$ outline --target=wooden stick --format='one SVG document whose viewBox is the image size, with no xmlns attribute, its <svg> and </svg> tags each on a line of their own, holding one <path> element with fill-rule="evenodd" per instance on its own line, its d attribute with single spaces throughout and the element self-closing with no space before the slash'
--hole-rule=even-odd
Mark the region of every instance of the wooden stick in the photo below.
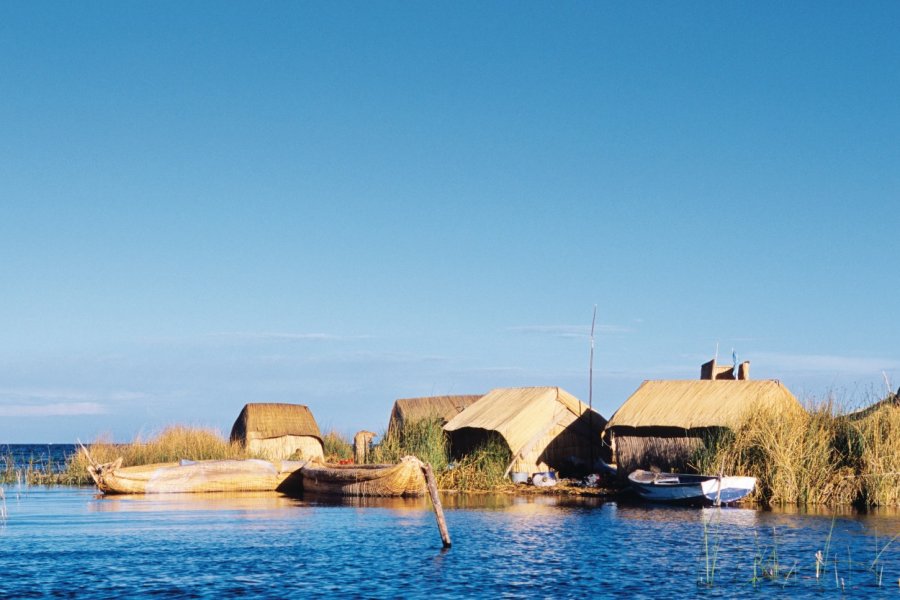
<svg viewBox="0 0 900 600">
<path fill-rule="evenodd" d="M 451 548 L 451 541 L 444 516 L 441 502 L 438 493 L 436 482 L 431 465 L 428 463 L 423 463 L 423 470 L 425 475 L 427 486 L 433 505 L 439 530 L 444 548 Z"/>
</svg>

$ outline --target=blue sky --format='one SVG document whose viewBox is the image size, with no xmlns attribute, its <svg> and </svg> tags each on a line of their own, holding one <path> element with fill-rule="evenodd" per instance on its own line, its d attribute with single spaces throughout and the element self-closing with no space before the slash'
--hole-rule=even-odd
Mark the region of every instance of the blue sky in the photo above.
<svg viewBox="0 0 900 600">
<path fill-rule="evenodd" d="M 753 378 L 779 378 L 801 399 L 834 393 L 849 403 L 861 403 L 900 385 L 897 258 L 900 253 L 900 6 L 896 3 L 451 3 L 90 3 L 3 3 L 0 25 L 0 442 L 69 442 L 105 434 L 124 441 L 178 422 L 228 430 L 245 402 L 277 401 L 309 404 L 323 429 L 382 431 L 396 397 L 483 392 L 500 386 L 559 385 L 587 401 L 590 311 L 599 307 L 593 403 L 607 418 L 645 378 L 694 378 L 719 343 L 721 359 L 751 360 Z"/>
</svg>

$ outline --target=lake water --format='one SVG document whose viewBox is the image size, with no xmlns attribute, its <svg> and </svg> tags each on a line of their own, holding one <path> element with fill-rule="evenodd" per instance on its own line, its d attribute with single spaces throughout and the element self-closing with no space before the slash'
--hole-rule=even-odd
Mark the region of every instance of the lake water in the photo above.
<svg viewBox="0 0 900 600">
<path fill-rule="evenodd" d="M 29 465 L 45 471 L 59 472 L 65 469 L 66 458 L 78 450 L 75 444 L 0 444 L 0 466 L 5 466 L 3 462 L 10 458 L 16 468 L 22 469 Z"/>
<path fill-rule="evenodd" d="M 900 597 L 900 537 L 900 511 L 878 511 L 865 515 L 756 510 L 751 508 L 693 509 L 541 496 L 519 497 L 491 495 L 443 496 L 453 547 L 444 552 L 428 500 L 331 501 L 292 498 L 274 494 L 99 497 L 93 488 L 4 486 L 0 506 L 0 598 L 238 597 L 269 598 L 332 596 L 379 598 L 517 597 L 742 598 Z M 817 580 L 815 552 L 827 550 L 826 562 Z"/>
</svg>

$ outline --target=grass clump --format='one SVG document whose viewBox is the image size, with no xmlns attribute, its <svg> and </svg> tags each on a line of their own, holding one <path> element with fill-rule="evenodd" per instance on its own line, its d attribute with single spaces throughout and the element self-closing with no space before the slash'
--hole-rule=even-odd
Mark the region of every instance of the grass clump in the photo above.
<svg viewBox="0 0 900 600">
<path fill-rule="evenodd" d="M 449 461 L 449 443 L 447 435 L 443 428 L 443 421 L 438 415 L 414 421 L 403 422 L 400 426 L 391 428 L 383 435 L 380 443 L 375 446 L 370 454 L 370 461 L 374 463 L 397 463 L 405 456 L 412 455 L 431 465 L 436 473 L 440 473 L 446 469 Z"/>
<path fill-rule="evenodd" d="M 791 413 L 756 410 L 738 427 L 711 435 L 696 454 L 693 463 L 699 472 L 754 476 L 759 480 L 752 499 L 768 504 L 888 506 L 900 506 L 900 405 L 885 401 L 874 410 L 844 414 L 831 399 L 809 405 L 808 410 Z"/>
<path fill-rule="evenodd" d="M 22 465 L 18 465 L 12 453 L 8 451 L 6 455 L 0 456 L 0 484 L 52 485 L 61 483 L 65 483 L 63 469 L 49 461 L 40 460 L 32 456 Z"/>
<path fill-rule="evenodd" d="M 352 444 L 348 441 L 339 433 L 335 430 L 330 430 L 323 438 L 323 449 L 324 457 L 326 462 L 338 462 L 342 460 L 348 460 L 353 458 L 353 451 Z"/>
<path fill-rule="evenodd" d="M 139 437 L 129 444 L 117 444 L 104 440 L 95 441 L 88 446 L 88 451 L 95 463 L 109 463 L 122 456 L 124 466 L 133 466 L 177 461 L 181 459 L 200 460 L 242 459 L 251 457 L 241 444 L 227 441 L 217 430 L 180 426 L 171 426 L 146 441 Z M 74 484 L 87 484 L 92 482 L 87 470 L 90 462 L 83 452 L 76 452 L 67 462 L 61 483 Z"/>
<path fill-rule="evenodd" d="M 481 444 L 477 446 L 469 453 L 460 458 L 452 467 L 440 473 L 438 477 L 438 484 L 441 489 L 461 491 L 488 490 L 503 487 L 509 482 L 506 476 L 506 470 L 511 461 L 511 453 L 506 443 L 498 436 L 490 436 Z"/>
<path fill-rule="evenodd" d="M 858 469 L 863 476 L 861 494 L 863 503 L 870 506 L 900 506 L 900 404 L 887 404 L 851 425 L 860 445 L 858 460 Z"/>
<path fill-rule="evenodd" d="M 388 430 L 369 455 L 372 463 L 396 463 L 405 456 L 412 455 L 431 464 L 436 474 L 438 487 L 445 490 L 465 491 L 488 490 L 504 487 L 509 483 L 505 473 L 512 457 L 505 442 L 498 436 L 490 436 L 466 454 L 451 464 L 449 438 L 443 427 L 443 421 L 438 415 L 406 423 Z"/>
</svg>

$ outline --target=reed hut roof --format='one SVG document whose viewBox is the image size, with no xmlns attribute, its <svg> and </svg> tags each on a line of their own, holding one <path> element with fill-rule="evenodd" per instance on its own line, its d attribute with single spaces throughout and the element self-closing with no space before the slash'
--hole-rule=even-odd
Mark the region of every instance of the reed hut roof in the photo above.
<svg viewBox="0 0 900 600">
<path fill-rule="evenodd" d="M 466 428 L 481 429 L 498 432 L 506 441 L 512 453 L 516 455 L 533 445 L 536 439 L 543 437 L 548 431 L 557 426 L 584 422 L 584 417 L 592 412 L 588 406 L 563 389 L 556 387 L 529 387 L 525 388 L 501 388 L 493 390 L 452 419 L 444 427 L 445 431 L 451 432 Z M 593 424 L 597 437 L 607 421 L 593 410 Z"/>
<path fill-rule="evenodd" d="M 284 436 L 310 436 L 322 440 L 319 428 L 309 408 L 305 405 L 281 403 L 251 403 L 245 405 L 233 426 L 230 436 L 232 440 L 244 440 L 251 436 L 257 439 L 263 439 L 276 438 Z"/>
<path fill-rule="evenodd" d="M 790 391 L 777 380 L 657 380 L 644 382 L 626 401 L 612 417 L 606 428 L 611 430 L 620 427 L 638 428 L 643 427 L 668 427 L 686 429 L 717 427 L 736 427 L 744 420 L 750 411 L 767 408 L 785 411 L 803 410 L 800 404 Z"/>
<path fill-rule="evenodd" d="M 888 410 L 892 407 L 900 407 L 900 388 L 896 393 L 888 395 L 887 397 L 869 406 L 847 414 L 846 417 L 851 420 L 858 420 L 866 418 L 883 410 Z"/>
<path fill-rule="evenodd" d="M 445 396 L 438 396 L 400 399 L 396 400 L 392 410 L 389 427 L 398 426 L 405 422 L 412 422 L 435 416 L 440 417 L 445 423 L 481 398 L 481 395 L 449 395 Z"/>
</svg>

